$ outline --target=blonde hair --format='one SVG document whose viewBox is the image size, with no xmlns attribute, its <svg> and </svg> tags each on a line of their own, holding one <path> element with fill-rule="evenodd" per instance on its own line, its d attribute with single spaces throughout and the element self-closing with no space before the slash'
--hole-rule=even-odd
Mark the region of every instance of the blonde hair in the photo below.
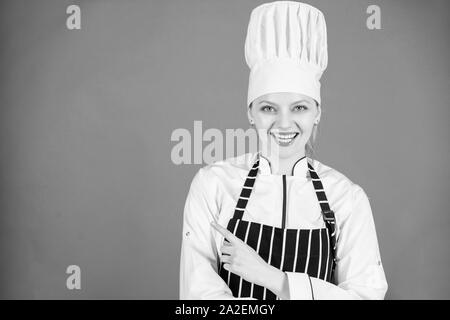
<svg viewBox="0 0 450 320">
<path fill-rule="evenodd" d="M 314 148 L 316 140 L 318 128 L 318 125 L 315 124 L 312 130 L 311 136 L 305 146 L 305 153 L 307 157 L 311 158 L 315 158 L 315 152 Z"/>
</svg>

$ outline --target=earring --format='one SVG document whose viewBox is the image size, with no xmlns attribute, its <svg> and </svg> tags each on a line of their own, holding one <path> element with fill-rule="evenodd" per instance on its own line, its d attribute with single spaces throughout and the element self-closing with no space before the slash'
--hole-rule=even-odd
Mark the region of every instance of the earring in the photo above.
<svg viewBox="0 0 450 320">
<path fill-rule="evenodd" d="M 253 126 L 254 124 L 254 123 L 251 119 L 250 121 L 250 125 Z"/>
</svg>

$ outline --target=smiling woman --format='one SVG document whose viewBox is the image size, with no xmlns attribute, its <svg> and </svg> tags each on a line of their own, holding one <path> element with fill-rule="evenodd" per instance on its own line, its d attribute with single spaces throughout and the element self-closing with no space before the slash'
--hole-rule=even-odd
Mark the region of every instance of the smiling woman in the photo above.
<svg viewBox="0 0 450 320">
<path fill-rule="evenodd" d="M 308 151 L 314 138 L 321 117 L 320 78 L 327 66 L 327 44 L 325 20 L 321 11 L 307 4 L 289 1 L 278 1 L 257 6 L 251 14 L 245 46 L 245 55 L 250 71 L 247 105 L 247 116 L 251 125 L 256 129 L 260 148 L 257 152 L 215 162 L 200 169 L 193 180 L 185 203 L 180 269 L 180 299 L 383 299 L 387 290 L 387 283 L 381 262 L 375 227 L 369 200 L 363 189 L 339 172 L 313 158 Z"/>
<path fill-rule="evenodd" d="M 321 107 L 311 98 L 302 94 L 291 92 L 284 92 L 282 93 L 270 93 L 262 96 L 254 100 L 250 105 L 248 109 L 248 114 L 249 122 L 256 127 L 260 141 L 262 142 L 262 147 L 268 149 L 264 144 L 269 138 L 281 148 L 277 148 L 279 157 L 282 161 L 276 162 L 285 166 L 275 173 L 280 174 L 287 174 L 298 158 L 307 154 L 312 155 L 313 151 L 312 146 L 315 135 L 321 114 Z"/>
</svg>

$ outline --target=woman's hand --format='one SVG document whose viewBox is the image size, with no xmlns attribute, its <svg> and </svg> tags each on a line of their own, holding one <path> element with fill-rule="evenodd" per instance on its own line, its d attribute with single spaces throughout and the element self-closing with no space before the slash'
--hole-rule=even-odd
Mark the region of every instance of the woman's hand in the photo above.
<svg viewBox="0 0 450 320">
<path fill-rule="evenodd" d="M 264 287 L 268 288 L 276 294 L 281 291 L 283 286 L 287 280 L 285 273 L 265 262 L 261 256 L 252 248 L 234 235 L 228 230 L 213 221 L 211 224 L 226 240 L 220 249 L 222 253 L 221 260 L 224 264 L 224 269 L 237 275 L 248 281 Z"/>
</svg>

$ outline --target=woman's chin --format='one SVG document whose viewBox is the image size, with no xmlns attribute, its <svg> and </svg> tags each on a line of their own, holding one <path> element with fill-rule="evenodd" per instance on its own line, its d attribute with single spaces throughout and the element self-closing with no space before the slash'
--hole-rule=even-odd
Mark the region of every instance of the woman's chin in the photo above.
<svg viewBox="0 0 450 320">
<path fill-rule="evenodd" d="M 291 157 L 297 156 L 301 154 L 304 154 L 304 147 L 303 149 L 297 146 L 291 145 L 293 146 L 285 147 L 279 147 L 279 158 L 282 159 L 293 158 Z"/>
<path fill-rule="evenodd" d="M 273 157 L 277 157 L 281 159 L 286 159 L 305 154 L 305 145 L 303 145 L 296 143 L 287 146 L 278 144 L 273 140 L 272 140 L 268 142 L 270 143 L 265 143 L 261 144 L 261 148 L 262 148 L 264 154 L 269 154 Z"/>
</svg>

